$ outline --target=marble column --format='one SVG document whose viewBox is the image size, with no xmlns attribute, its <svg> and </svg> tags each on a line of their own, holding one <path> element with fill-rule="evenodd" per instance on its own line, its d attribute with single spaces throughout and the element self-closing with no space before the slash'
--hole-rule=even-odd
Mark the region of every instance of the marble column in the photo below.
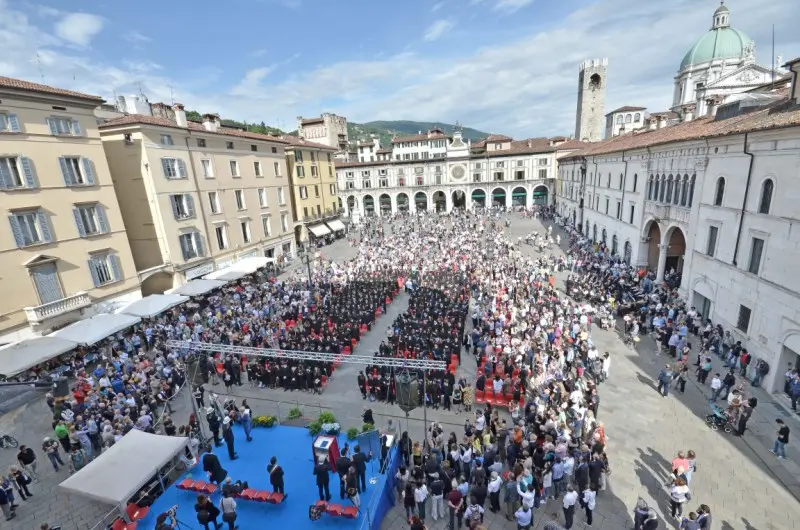
<svg viewBox="0 0 800 530">
<path fill-rule="evenodd" d="M 665 244 L 661 244 L 657 247 L 659 248 L 659 253 L 657 271 L 657 276 L 656 281 L 659 282 L 663 281 L 665 272 L 666 261 L 667 257 L 667 252 L 669 245 Z"/>
</svg>

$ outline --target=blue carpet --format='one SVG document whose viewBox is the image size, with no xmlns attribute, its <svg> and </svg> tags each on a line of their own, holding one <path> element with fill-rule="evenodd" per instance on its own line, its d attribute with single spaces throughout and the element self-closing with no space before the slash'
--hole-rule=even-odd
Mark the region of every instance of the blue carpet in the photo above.
<svg viewBox="0 0 800 530">
<path fill-rule="evenodd" d="M 234 429 L 235 437 L 235 448 L 239 458 L 230 462 L 225 445 L 214 450 L 233 481 L 240 480 L 249 482 L 249 488 L 272 491 L 267 470 L 270 458 L 275 455 L 284 470 L 285 490 L 288 496 L 282 504 L 275 505 L 237 499 L 237 525 L 243 530 L 265 528 L 265 523 L 283 530 L 328 529 L 360 529 L 366 517 L 367 507 L 373 513 L 387 478 L 379 473 L 378 453 L 367 466 L 367 491 L 361 495 L 361 508 L 358 518 L 354 520 L 324 515 L 317 521 L 309 521 L 307 509 L 319 499 L 315 478 L 313 474 L 312 447 L 313 439 L 305 428 L 276 426 L 272 428 L 254 428 L 252 432 L 253 441 L 248 443 L 241 427 L 237 425 Z M 192 529 L 203 528 L 197 521 L 194 506 L 196 499 L 196 493 L 178 490 L 173 484 L 154 504 L 149 515 L 139 523 L 138 528 L 147 529 L 154 528 L 156 515 L 178 504 L 178 518 Z M 353 505 L 350 501 L 339 499 L 339 483 L 337 475 L 331 474 L 330 480 L 331 502 L 347 506 Z M 202 464 L 198 464 L 176 482 L 189 478 L 207 481 L 207 476 L 202 470 Z M 215 493 L 212 497 L 213 504 L 218 505 L 222 493 Z M 343 448 L 347 436 L 342 434 L 339 438 L 339 447 Z M 370 477 L 378 477 L 378 482 L 374 485 L 369 483 Z"/>
</svg>

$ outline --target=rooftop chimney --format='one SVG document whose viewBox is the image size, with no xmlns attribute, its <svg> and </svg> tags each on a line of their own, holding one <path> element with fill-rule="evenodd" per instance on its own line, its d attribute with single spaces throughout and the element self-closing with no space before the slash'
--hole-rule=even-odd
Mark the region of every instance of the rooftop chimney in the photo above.
<svg viewBox="0 0 800 530">
<path fill-rule="evenodd" d="M 717 112 L 718 107 L 720 102 L 717 97 L 712 96 L 706 99 L 706 103 L 707 109 L 706 115 L 709 117 L 714 118 Z"/>
<path fill-rule="evenodd" d="M 173 107 L 174 112 L 176 124 L 181 127 L 188 127 L 188 123 L 187 119 L 184 105 L 180 103 L 176 103 Z"/>
<path fill-rule="evenodd" d="M 667 117 L 663 115 L 659 115 L 658 117 L 657 115 L 657 128 L 659 129 L 663 128 L 667 126 Z"/>
<path fill-rule="evenodd" d="M 211 114 L 203 114 L 203 127 L 208 131 L 213 132 L 217 132 L 219 123 L 218 119 L 215 115 Z"/>
<path fill-rule="evenodd" d="M 792 75 L 791 86 L 791 99 L 793 99 L 795 104 L 800 105 L 800 57 L 787 63 L 783 66 L 791 71 Z"/>
</svg>

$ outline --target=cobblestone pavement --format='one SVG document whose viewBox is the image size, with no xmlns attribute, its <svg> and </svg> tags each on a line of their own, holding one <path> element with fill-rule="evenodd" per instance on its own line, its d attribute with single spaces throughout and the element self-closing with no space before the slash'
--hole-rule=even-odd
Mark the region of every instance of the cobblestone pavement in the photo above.
<svg viewBox="0 0 800 530">
<path fill-rule="evenodd" d="M 614 332 L 594 329 L 593 338 L 600 350 L 612 352 L 610 380 L 601 387 L 600 420 L 605 422 L 612 473 L 607 479 L 607 489 L 599 494 L 592 528 L 585 525 L 582 513 L 576 513 L 575 529 L 591 528 L 604 530 L 632 528 L 631 510 L 640 496 L 658 511 L 667 528 L 678 527 L 669 516 L 668 494 L 664 486 L 672 456 L 679 450 L 693 449 L 698 455 L 698 470 L 693 477 L 691 509 L 702 503 L 711 506 L 715 530 L 779 530 L 800 528 L 800 505 L 796 500 L 799 452 L 790 445 L 787 460 L 780 461 L 768 452 L 773 442 L 775 417 L 784 417 L 794 434 L 800 435 L 800 422 L 784 410 L 780 399 L 753 388 L 760 401 L 743 439 L 711 430 L 704 424 L 708 390 L 690 380 L 685 393 L 663 398 L 655 391 L 654 377 L 664 359 L 656 356 L 652 341 L 644 338 L 634 351 L 623 346 Z M 343 364 L 335 373 L 323 395 L 251 388 L 247 384 L 234 390 L 232 396 L 248 399 L 256 415 L 268 414 L 283 418 L 291 407 L 300 406 L 306 418 L 315 418 L 321 409 L 334 412 L 343 429 L 361 425 L 362 406 L 369 405 L 379 427 L 384 428 L 390 418 L 415 439 L 421 438 L 424 429 L 422 409 L 413 410 L 407 418 L 399 408 L 363 401 L 354 379 L 359 367 Z M 30 529 L 44 521 L 62 524 L 65 529 L 90 528 L 106 508 L 61 494 L 56 489 L 57 480 L 51 468 L 32 489 L 36 497 L 20 506 L 18 519 L 0 528 Z M 8 432 L 38 450 L 41 438 L 49 433 L 48 412 L 41 400 L 0 418 L 0 432 Z M 376 350 L 393 318 L 406 308 L 407 297 L 401 293 L 358 346 L 355 353 L 367 356 Z M 428 409 L 428 421 L 440 421 L 447 431 L 460 431 L 466 416 L 447 411 Z M 391 510 L 381 525 L 384 530 L 403 530 L 408 528 L 401 505 Z M 513 240 L 535 228 L 542 231 L 540 222 L 514 218 L 508 232 Z M 552 512 L 560 512 L 559 504 L 552 501 L 536 511 L 534 528 L 539 530 Z M 321 251 L 334 259 L 345 259 L 355 253 L 343 241 Z M 486 510 L 486 526 L 490 529 L 515 529 L 516 525 Z M 476 367 L 473 359 L 466 355 L 458 374 L 473 379 Z M 174 416 L 182 420 L 190 408 L 187 394 L 179 397 Z M 13 462 L 13 451 L 0 451 L 0 464 L 4 469 Z M 437 530 L 447 527 L 447 521 L 426 520 L 427 528 Z M 558 286 L 562 288 L 566 273 L 560 273 Z M 525 246 L 524 251 L 534 256 L 533 248 Z M 304 516 L 305 505 L 297 517 Z M 225 390 L 220 384 L 214 391 Z"/>
</svg>

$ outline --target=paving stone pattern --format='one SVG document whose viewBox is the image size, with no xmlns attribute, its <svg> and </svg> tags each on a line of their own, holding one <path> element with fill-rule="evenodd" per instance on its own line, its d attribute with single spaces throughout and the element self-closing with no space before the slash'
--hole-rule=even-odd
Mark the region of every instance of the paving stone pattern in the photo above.
<svg viewBox="0 0 800 530">
<path fill-rule="evenodd" d="M 592 527 L 585 526 L 582 512 L 576 512 L 574 529 L 594 528 L 603 530 L 632 528 L 632 508 L 640 496 L 660 513 L 663 528 L 676 528 L 678 523 L 669 517 L 668 495 L 665 485 L 671 459 L 678 450 L 694 449 L 698 456 L 698 469 L 692 480 L 692 509 L 702 502 L 711 506 L 715 530 L 784 530 L 800 528 L 800 506 L 796 497 L 800 489 L 797 484 L 799 455 L 794 440 L 790 445 L 787 460 L 781 461 L 768 452 L 774 439 L 774 419 L 783 417 L 792 430 L 792 441 L 800 434 L 800 421 L 787 411 L 784 400 L 753 388 L 760 401 L 743 439 L 711 430 L 704 424 L 709 390 L 690 380 L 685 393 L 663 398 L 656 392 L 654 378 L 665 358 L 656 356 L 652 341 L 644 338 L 634 351 L 625 347 L 614 332 L 594 329 L 593 338 L 601 352 L 611 351 L 610 381 L 600 387 L 601 403 L 599 419 L 605 422 L 612 473 L 607 480 L 607 488 L 599 494 Z M 407 416 L 397 407 L 363 401 L 354 379 L 360 367 L 343 364 L 336 372 L 322 395 L 252 388 L 246 383 L 231 392 L 236 399 L 247 398 L 256 415 L 268 414 L 283 418 L 291 407 L 299 406 L 306 418 L 315 418 L 322 409 L 332 411 L 344 429 L 362 424 L 361 415 L 364 405 L 372 408 L 378 426 L 384 428 L 390 418 L 417 440 L 424 434 L 423 411 L 417 408 Z M 64 529 L 88 529 L 110 508 L 59 493 L 56 484 L 66 476 L 65 470 L 57 476 L 41 462 L 42 479 L 31 487 L 35 498 L 20 505 L 18 518 L 10 523 L 0 523 L 0 528 L 31 529 L 45 521 L 63 525 Z M 39 400 L 0 418 L 0 432 L 8 432 L 40 453 L 40 440 L 49 433 L 49 412 Z M 354 353 L 367 356 L 375 352 L 393 319 L 408 306 L 407 294 L 400 294 L 360 343 Z M 447 431 L 459 432 L 467 415 L 428 408 L 428 421 L 440 421 Z M 534 229 L 544 230 L 540 222 L 513 217 L 507 232 L 512 241 Z M 383 519 L 382 530 L 404 530 L 408 527 L 402 507 L 398 505 Z M 335 260 L 351 258 L 356 252 L 342 241 L 321 250 L 325 256 Z M 534 528 L 539 530 L 552 512 L 560 512 L 560 504 L 552 501 L 534 512 Z M 486 528 L 514 530 L 517 525 L 486 510 Z M 187 392 L 176 400 L 174 417 L 182 421 L 191 410 Z M 458 375 L 474 379 L 476 368 L 474 359 L 465 355 Z M 4 469 L 14 463 L 15 451 L 0 451 L 0 465 Z M 432 530 L 447 528 L 447 519 L 434 521 L 429 517 L 425 524 Z M 562 288 L 566 273 L 560 273 L 558 286 Z M 535 257 L 532 247 L 524 246 L 523 251 Z M 305 506 L 298 510 L 298 517 L 304 516 Z M 223 385 L 213 388 L 222 395 Z"/>
</svg>

